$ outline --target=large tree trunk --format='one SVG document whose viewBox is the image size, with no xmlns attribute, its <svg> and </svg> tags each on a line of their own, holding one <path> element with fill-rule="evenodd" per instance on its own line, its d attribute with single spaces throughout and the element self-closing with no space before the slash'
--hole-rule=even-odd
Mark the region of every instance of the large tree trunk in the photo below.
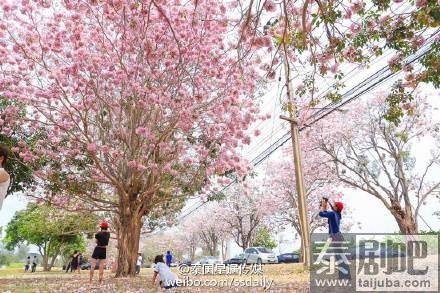
<svg viewBox="0 0 440 293">
<path fill-rule="evenodd" d="M 43 271 L 49 271 L 48 267 L 49 257 L 49 250 L 50 242 L 44 244 L 43 250 L 42 252 L 40 248 L 40 254 L 42 257 L 42 263 Z"/>
<path fill-rule="evenodd" d="M 118 255 L 117 262 L 116 277 L 136 276 L 136 264 L 139 247 L 140 234 L 142 226 L 142 215 L 136 213 L 136 209 L 134 207 L 130 208 L 125 208 L 122 206 L 119 211 L 120 212 L 117 226 L 118 238 Z"/>
<path fill-rule="evenodd" d="M 42 262 L 43 270 L 44 271 L 49 271 L 48 266 L 48 257 L 49 256 L 45 255 L 44 254 Z"/>
<path fill-rule="evenodd" d="M 193 261 L 195 260 L 195 256 L 197 248 L 197 246 L 195 245 L 191 245 L 190 248 L 190 260 Z"/>
<path fill-rule="evenodd" d="M 227 250 L 227 241 L 225 240 L 221 240 L 221 251 L 222 259 L 225 260 L 226 260 L 228 251 Z"/>
<path fill-rule="evenodd" d="M 51 270 L 53 267 L 57 258 L 60 253 L 61 249 L 61 247 L 58 247 L 55 254 L 53 255 L 49 264 L 48 265 L 47 271 L 51 271 Z"/>
<path fill-rule="evenodd" d="M 411 215 L 401 218 L 397 218 L 395 217 L 399 227 L 401 233 L 404 234 L 418 234 L 418 228 L 413 216 Z"/>
<path fill-rule="evenodd" d="M 399 227 L 400 231 L 400 233 L 405 234 L 418 234 L 418 227 L 412 212 L 412 208 L 409 206 L 407 206 L 404 211 L 396 202 L 392 202 L 390 211 L 394 217 Z"/>
</svg>

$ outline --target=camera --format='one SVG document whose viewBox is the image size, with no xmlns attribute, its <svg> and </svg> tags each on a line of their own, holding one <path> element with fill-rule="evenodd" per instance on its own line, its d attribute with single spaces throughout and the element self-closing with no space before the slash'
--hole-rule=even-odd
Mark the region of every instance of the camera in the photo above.
<svg viewBox="0 0 440 293">
<path fill-rule="evenodd" d="M 327 203 L 328 202 L 328 198 L 326 197 L 322 197 L 319 203 L 319 204 L 320 209 L 323 205 L 325 201 Z"/>
<path fill-rule="evenodd" d="M 328 203 L 331 208 L 333 209 L 333 207 L 331 203 L 329 202 L 329 198 L 327 197 L 322 197 L 320 204 L 320 207 L 323 206 L 323 202 Z"/>
</svg>

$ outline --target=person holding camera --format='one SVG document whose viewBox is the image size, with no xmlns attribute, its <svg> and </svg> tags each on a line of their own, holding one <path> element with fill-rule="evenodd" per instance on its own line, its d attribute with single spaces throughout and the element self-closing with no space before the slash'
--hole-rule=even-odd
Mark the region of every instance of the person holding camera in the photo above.
<svg viewBox="0 0 440 293">
<path fill-rule="evenodd" d="M 332 248 L 337 255 L 337 261 L 342 260 L 341 258 L 344 253 L 342 248 L 344 239 L 343 235 L 340 231 L 341 213 L 344 207 L 343 202 L 334 202 L 332 205 L 325 196 L 321 202 L 319 216 L 328 219 L 329 233 L 330 238 L 332 243 Z M 342 262 L 339 267 L 347 272 L 344 274 L 339 268 L 339 279 L 351 279 L 350 269 L 347 263 L 343 261 Z M 330 206 L 331 210 L 328 210 L 328 206 Z"/>
<path fill-rule="evenodd" d="M 334 202 L 334 204 L 329 203 L 328 198 L 324 197 L 321 202 L 319 216 L 323 217 L 328 219 L 329 233 L 331 239 L 337 241 L 342 241 L 339 240 L 342 236 L 340 232 L 340 222 L 342 217 L 341 213 L 344 207 L 343 202 Z M 330 205 L 331 209 L 332 210 L 328 211 L 328 207 Z"/>
</svg>

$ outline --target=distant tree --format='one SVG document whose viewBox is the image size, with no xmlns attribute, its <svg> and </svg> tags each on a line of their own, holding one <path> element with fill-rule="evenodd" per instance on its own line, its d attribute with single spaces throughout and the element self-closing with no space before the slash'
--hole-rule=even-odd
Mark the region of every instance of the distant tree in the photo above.
<svg viewBox="0 0 440 293">
<path fill-rule="evenodd" d="M 261 227 L 257 232 L 254 241 L 252 242 L 252 246 L 257 247 L 265 247 L 271 249 L 275 248 L 278 245 L 272 237 L 268 228 L 266 227 Z"/>
<path fill-rule="evenodd" d="M 187 221 L 186 226 L 186 230 L 197 233 L 197 238 L 203 249 L 205 254 L 213 256 L 217 256 L 219 253 L 219 247 L 226 239 L 228 235 L 225 222 L 219 219 L 215 216 L 216 212 L 219 208 L 218 203 L 212 203 L 201 211 L 191 216 Z"/>
<path fill-rule="evenodd" d="M 413 102 L 405 106 L 408 110 L 408 115 L 404 116 L 398 126 L 386 119 L 387 107 L 384 103 L 385 97 L 379 96 L 366 102 L 358 102 L 349 112 L 336 114 L 320 122 L 319 127 L 313 128 L 310 138 L 327 157 L 324 161 L 333 169 L 339 181 L 346 186 L 360 190 L 379 200 L 394 218 L 402 234 L 418 234 L 418 216 L 421 208 L 429 199 L 433 198 L 440 185 L 440 181 L 436 175 L 438 171 L 440 160 L 440 137 L 439 133 L 440 125 L 432 121 L 430 105 L 421 97 L 417 95 Z M 423 152 L 429 154 L 424 163 L 414 150 L 414 143 L 422 140 L 429 143 L 434 147 L 424 145 Z"/>
<path fill-rule="evenodd" d="M 75 243 L 80 248 L 84 240 L 84 233 L 93 231 L 97 224 L 97 218 L 92 215 L 85 216 L 78 214 L 74 214 L 56 209 L 47 205 L 37 205 L 32 203 L 24 210 L 18 211 L 6 227 L 5 234 L 3 241 L 6 249 L 12 250 L 19 245 L 24 244 L 31 244 L 36 245 L 43 260 L 42 264 L 44 271 L 50 271 L 54 264 L 57 257 L 68 247 Z"/>
<path fill-rule="evenodd" d="M 70 256 L 75 250 L 79 252 L 84 253 L 86 250 L 86 242 L 83 237 L 76 237 L 76 238 L 69 242 L 64 244 L 61 250 L 60 255 L 62 258 L 62 262 L 63 264 L 67 263 L 70 257 Z"/>
<path fill-rule="evenodd" d="M 7 266 L 12 262 L 13 256 L 11 252 L 5 249 L 4 249 L 3 245 L 0 245 L 0 266 L 6 265 Z"/>
<path fill-rule="evenodd" d="M 200 242 L 199 234 L 195 231 L 193 230 L 191 221 L 189 220 L 184 221 L 179 227 L 180 229 L 179 233 L 177 237 L 179 238 L 183 245 L 185 247 L 184 252 L 188 256 L 191 261 L 195 260 L 196 252 Z"/>
<path fill-rule="evenodd" d="M 210 217 L 214 217 L 218 221 L 224 223 L 227 232 L 241 248 L 245 249 L 250 246 L 254 239 L 259 228 L 267 222 L 268 218 L 274 214 L 277 207 L 277 203 L 272 196 L 265 194 L 264 190 L 258 188 L 257 181 L 249 180 L 240 184 L 225 195 L 225 199 L 219 202 L 220 208 Z"/>
<path fill-rule="evenodd" d="M 142 239 L 141 242 L 144 248 L 142 251 L 144 257 L 144 261 L 153 262 L 155 255 L 165 254 L 169 249 L 172 253 L 173 257 L 173 262 L 176 260 L 181 259 L 184 251 L 183 247 L 179 238 L 174 236 L 176 234 L 169 232 L 161 233 L 151 235 L 145 239 Z"/>
<path fill-rule="evenodd" d="M 15 253 L 15 257 L 16 261 L 22 261 L 26 259 L 26 258 L 29 254 L 29 247 L 26 245 L 19 245 Z"/>
</svg>

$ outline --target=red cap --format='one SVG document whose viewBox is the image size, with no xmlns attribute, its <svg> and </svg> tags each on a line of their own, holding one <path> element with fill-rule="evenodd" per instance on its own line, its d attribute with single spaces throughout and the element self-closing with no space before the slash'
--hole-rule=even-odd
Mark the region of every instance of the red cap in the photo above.
<svg viewBox="0 0 440 293">
<path fill-rule="evenodd" d="M 104 221 L 105 222 L 103 222 L 100 224 L 100 228 L 104 228 L 105 229 L 109 227 L 109 224 L 108 223 Z"/>
<path fill-rule="evenodd" d="M 343 210 L 344 206 L 342 202 L 335 202 L 334 205 L 337 210 L 337 211 L 341 212 Z"/>
</svg>

